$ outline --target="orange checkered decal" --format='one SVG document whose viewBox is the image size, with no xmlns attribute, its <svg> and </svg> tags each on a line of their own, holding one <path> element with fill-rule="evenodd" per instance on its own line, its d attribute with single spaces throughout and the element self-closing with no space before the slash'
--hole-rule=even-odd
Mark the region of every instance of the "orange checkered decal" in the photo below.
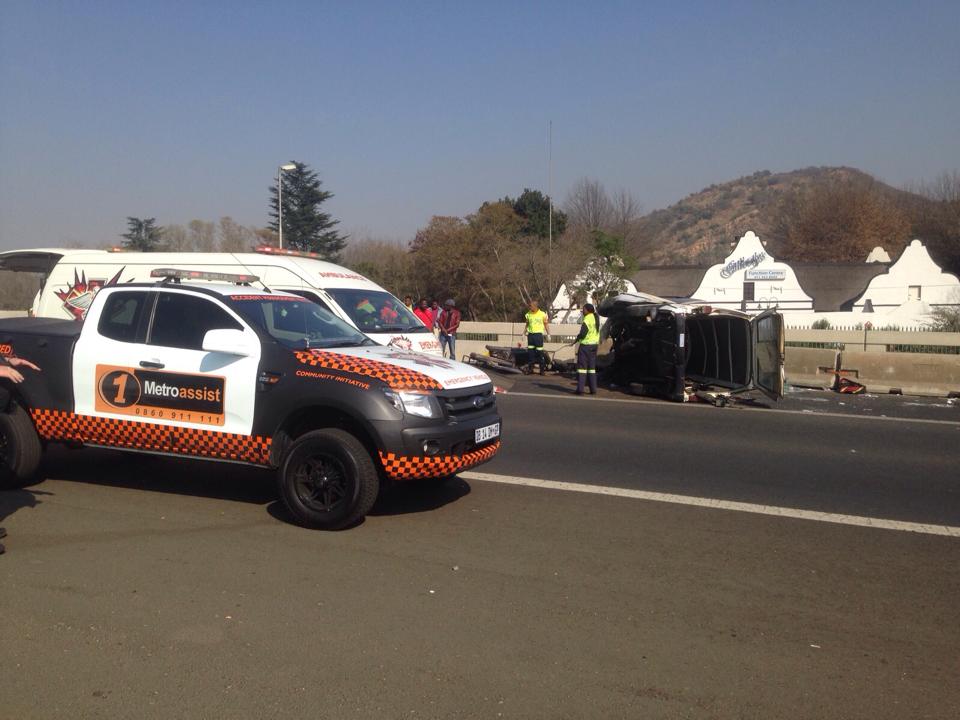
<svg viewBox="0 0 960 720">
<path fill-rule="evenodd" d="M 400 456 L 393 453 L 379 452 L 380 459 L 387 475 L 395 480 L 410 480 L 446 476 L 473 467 L 489 460 L 498 452 L 500 445 L 499 440 L 492 444 L 471 452 L 462 455 L 425 457 L 417 456 Z"/>
<path fill-rule="evenodd" d="M 349 356 L 318 350 L 308 350 L 295 352 L 298 361 L 305 364 L 378 379 L 386 383 L 389 387 L 400 390 L 437 390 L 442 389 L 441 383 L 422 373 L 379 361 Z"/>
<path fill-rule="evenodd" d="M 201 429 L 89 416 L 59 410 L 33 409 L 31 413 L 38 434 L 45 439 L 75 441 L 104 446 L 127 448 L 197 457 L 231 460 L 269 466 L 271 438 L 235 434 Z"/>
</svg>

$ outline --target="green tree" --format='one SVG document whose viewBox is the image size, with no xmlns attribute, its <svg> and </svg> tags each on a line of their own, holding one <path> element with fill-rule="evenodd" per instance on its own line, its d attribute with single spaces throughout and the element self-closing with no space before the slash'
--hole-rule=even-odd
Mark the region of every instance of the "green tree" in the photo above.
<svg viewBox="0 0 960 720">
<path fill-rule="evenodd" d="M 523 234 L 524 219 L 515 212 L 511 201 L 486 202 L 474 213 L 465 217 L 434 217 L 426 227 L 420 230 L 411 245 L 412 260 L 422 295 L 442 300 L 446 297 L 453 297 L 464 316 L 473 320 L 521 320 L 527 301 L 537 299 L 544 308 L 548 307 L 564 277 L 569 277 L 583 268 L 588 256 L 567 234 L 554 239 L 552 254 L 545 238 Z"/>
<path fill-rule="evenodd" d="M 128 231 L 120 236 L 125 238 L 124 245 L 127 249 L 144 252 L 158 251 L 164 229 L 156 225 L 155 218 L 142 219 L 134 217 L 127 217 Z"/>
<path fill-rule="evenodd" d="M 346 241 L 334 227 L 340 222 L 319 209 L 322 203 L 333 197 L 332 193 L 321 189 L 322 184 L 316 173 L 304 163 L 294 161 L 295 169 L 281 174 L 282 196 L 283 243 L 290 249 L 314 252 L 331 261 L 337 261 Z M 268 227 L 279 232 L 278 189 L 275 183 L 269 189 L 271 198 L 269 215 L 272 219 Z"/>
<path fill-rule="evenodd" d="M 508 203 L 523 222 L 520 232 L 524 235 L 542 238 L 548 238 L 550 234 L 550 197 L 537 190 L 526 188 L 516 200 L 508 197 L 501 201 Z M 564 234 L 567 224 L 567 215 L 554 207 L 552 214 L 552 234 L 555 239 Z"/>
</svg>

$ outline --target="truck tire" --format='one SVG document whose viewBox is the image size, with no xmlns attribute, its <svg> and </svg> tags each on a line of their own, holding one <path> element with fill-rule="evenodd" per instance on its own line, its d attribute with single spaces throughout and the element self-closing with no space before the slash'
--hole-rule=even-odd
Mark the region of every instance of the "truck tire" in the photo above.
<svg viewBox="0 0 960 720">
<path fill-rule="evenodd" d="M 6 412 L 0 412 L 0 487 L 10 488 L 22 486 L 33 478 L 39 466 L 43 448 L 29 415 L 18 405 L 12 403 Z"/>
<path fill-rule="evenodd" d="M 279 492 L 284 505 L 298 524 L 315 529 L 337 530 L 357 522 L 367 514 L 376 500 L 379 489 L 379 480 L 372 458 L 361 442 L 350 433 L 337 429 L 323 429 L 307 433 L 297 439 L 291 447 L 280 469 L 278 477 Z"/>
</svg>

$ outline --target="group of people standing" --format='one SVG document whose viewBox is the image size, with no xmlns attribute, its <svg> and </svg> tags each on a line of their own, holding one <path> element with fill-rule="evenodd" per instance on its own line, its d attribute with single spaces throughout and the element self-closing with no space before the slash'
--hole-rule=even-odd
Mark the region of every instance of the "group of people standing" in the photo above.
<svg viewBox="0 0 960 720">
<path fill-rule="evenodd" d="M 456 360 L 455 348 L 457 331 L 461 322 L 461 314 L 452 298 L 446 300 L 442 308 L 437 300 L 422 299 L 414 306 L 412 296 L 405 296 L 404 303 L 422 322 L 436 334 L 440 342 L 442 355 Z M 579 344 L 577 355 L 577 395 L 583 395 L 586 389 L 591 394 L 597 394 L 596 358 L 600 337 L 600 322 L 594 306 L 588 303 L 583 306 L 583 320 L 576 340 Z M 545 372 L 547 360 L 544 350 L 544 339 L 550 334 L 548 314 L 539 308 L 539 303 L 532 299 L 525 314 L 529 372 L 533 372 L 536 364 L 542 376 Z"/>
<path fill-rule="evenodd" d="M 594 306 L 587 302 L 583 308 L 583 318 L 576 341 L 579 345 L 577 355 L 577 395 L 583 395 L 587 387 L 592 395 L 597 393 L 597 380 L 596 367 L 597 351 L 600 339 L 600 322 Z M 549 321 L 547 313 L 540 309 L 537 301 L 531 300 L 528 304 L 528 311 L 525 313 L 528 357 L 528 371 L 532 373 L 535 363 L 539 365 L 539 374 L 544 375 L 547 359 L 544 352 L 544 338 L 549 335 Z"/>
<path fill-rule="evenodd" d="M 404 302 L 417 318 L 438 337 L 443 355 L 452 359 L 456 359 L 455 347 L 457 334 L 461 320 L 461 314 L 453 298 L 447 299 L 442 308 L 437 300 L 430 301 L 422 298 L 415 307 L 411 296 L 406 296 Z"/>
</svg>

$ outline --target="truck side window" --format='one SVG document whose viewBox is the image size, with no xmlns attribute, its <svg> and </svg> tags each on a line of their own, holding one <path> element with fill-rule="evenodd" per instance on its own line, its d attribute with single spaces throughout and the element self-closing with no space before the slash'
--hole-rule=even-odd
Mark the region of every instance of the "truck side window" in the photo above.
<svg viewBox="0 0 960 720">
<path fill-rule="evenodd" d="M 147 299 L 147 292 L 117 292 L 110 295 L 105 304 L 98 325 L 98 333 L 104 337 L 123 342 L 138 342 L 137 332 Z"/>
<path fill-rule="evenodd" d="M 194 350 L 201 350 L 204 337 L 207 332 L 214 329 L 243 329 L 243 326 L 223 309 L 207 299 L 180 293 L 161 293 L 158 297 L 148 344 Z"/>
</svg>

